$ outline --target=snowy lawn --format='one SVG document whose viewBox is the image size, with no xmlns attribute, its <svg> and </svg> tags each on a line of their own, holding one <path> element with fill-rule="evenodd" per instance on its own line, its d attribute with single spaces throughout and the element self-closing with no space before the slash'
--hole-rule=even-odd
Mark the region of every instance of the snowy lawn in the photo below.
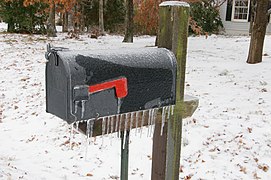
<svg viewBox="0 0 271 180">
<path fill-rule="evenodd" d="M 200 100 L 200 106 L 192 118 L 186 119 L 183 134 L 186 139 L 182 152 L 180 179 L 243 179 L 271 179 L 271 42 L 271 36 L 267 36 L 264 51 L 263 63 L 255 65 L 249 65 L 245 63 L 249 44 L 249 37 L 237 37 L 211 36 L 206 39 L 202 37 L 189 37 L 186 84 L 186 94 L 197 96 Z M 115 135 L 102 138 L 98 137 L 92 140 L 87 157 L 85 157 L 85 137 L 76 133 L 71 151 L 69 147 L 69 133 L 70 127 L 63 121 L 45 112 L 45 60 L 44 55 L 47 43 L 72 49 L 86 49 L 93 50 L 98 49 L 133 48 L 150 46 L 154 45 L 155 38 L 147 36 L 135 38 L 135 43 L 131 44 L 121 43 L 123 37 L 117 36 L 105 36 L 98 39 L 91 39 L 84 35 L 78 40 L 65 38 L 65 34 L 58 34 L 57 38 L 48 39 L 43 36 L 33 36 L 1 33 L 0 38 L 0 112 L 2 112 L 0 119 L 0 179 L 90 179 L 94 180 L 109 179 L 119 179 L 120 165 L 120 141 Z M 145 129 L 142 138 L 131 131 L 130 150 L 129 175 L 131 180 L 150 180 L 151 168 L 151 157 L 152 139 L 147 136 L 147 129 Z"/>
</svg>

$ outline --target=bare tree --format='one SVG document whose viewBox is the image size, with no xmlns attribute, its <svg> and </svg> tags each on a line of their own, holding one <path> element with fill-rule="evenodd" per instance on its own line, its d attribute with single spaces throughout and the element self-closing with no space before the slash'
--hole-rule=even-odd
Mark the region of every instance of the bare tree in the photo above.
<svg viewBox="0 0 271 180">
<path fill-rule="evenodd" d="M 134 26 L 133 17 L 134 9 L 133 4 L 133 0 L 126 0 L 126 6 L 125 4 L 126 9 L 125 26 L 126 26 L 125 29 L 125 36 L 123 42 L 128 42 L 132 43 L 133 41 L 133 30 Z"/>
<path fill-rule="evenodd" d="M 268 19 L 270 14 L 270 10 L 268 10 L 269 2 L 268 0 L 257 0 L 256 3 L 255 15 L 252 27 L 252 31 L 251 36 L 249 51 L 247 61 L 247 63 L 252 64 L 258 63 L 262 62 L 262 55 L 264 42 L 266 31 L 266 30 L 268 23 Z"/>
<path fill-rule="evenodd" d="M 99 0 L 99 33 L 102 35 L 104 35 L 104 1 L 103 0 Z"/>
<path fill-rule="evenodd" d="M 49 16 L 47 22 L 47 36 L 50 37 L 54 37 L 58 36 L 56 34 L 55 16 L 55 4 L 54 0 L 52 0 L 50 5 L 50 9 Z"/>
<path fill-rule="evenodd" d="M 68 32 L 68 13 L 66 10 L 62 15 L 62 32 Z"/>
</svg>

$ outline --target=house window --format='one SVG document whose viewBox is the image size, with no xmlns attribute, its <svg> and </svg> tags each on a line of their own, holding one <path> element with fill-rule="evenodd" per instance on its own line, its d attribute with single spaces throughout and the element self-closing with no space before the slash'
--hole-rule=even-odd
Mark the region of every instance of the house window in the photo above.
<svg viewBox="0 0 271 180">
<path fill-rule="evenodd" d="M 232 17 L 232 21 L 248 22 L 249 12 L 250 0 L 233 0 L 233 6 Z"/>
</svg>

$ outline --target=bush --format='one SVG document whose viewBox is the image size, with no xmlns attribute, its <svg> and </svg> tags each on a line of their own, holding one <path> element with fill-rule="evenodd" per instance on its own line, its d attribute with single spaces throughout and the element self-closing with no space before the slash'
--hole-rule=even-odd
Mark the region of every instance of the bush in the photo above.
<svg viewBox="0 0 271 180">
<path fill-rule="evenodd" d="M 191 0 L 190 7 L 191 7 L 190 11 L 189 26 L 189 32 L 194 34 L 198 34 L 215 33 L 219 32 L 220 27 L 224 27 L 221 20 L 217 6 L 216 0 Z M 135 26 L 137 34 L 145 34 L 152 35 L 156 34 L 158 26 L 158 4 L 164 0 L 146 0 L 144 1 L 138 1 L 135 5 Z"/>
<path fill-rule="evenodd" d="M 125 17 L 125 13 L 124 0 L 110 0 L 109 2 L 108 0 L 105 6 L 104 18 L 105 20 L 105 29 L 108 30 L 112 32 L 117 32 L 122 29 L 124 23 Z"/>
<path fill-rule="evenodd" d="M 219 11 L 217 7 L 215 7 L 214 2 L 209 0 L 203 0 L 205 1 L 194 3 L 192 3 L 190 7 L 191 7 L 190 13 L 191 19 L 190 17 L 190 29 L 189 27 L 190 33 L 198 34 L 199 33 L 199 29 L 201 29 L 202 32 L 200 33 L 218 33 L 219 31 L 223 26 L 219 13 Z M 191 23 L 192 24 L 194 25 L 191 26 Z"/>
<path fill-rule="evenodd" d="M 160 0 L 159 1 L 155 0 L 147 0 L 137 3 L 135 3 L 135 15 L 134 19 L 135 25 L 135 31 L 137 34 L 141 34 L 154 35 L 157 33 L 158 23 L 159 6 Z"/>
<path fill-rule="evenodd" d="M 11 1 L 0 0 L 0 18 L 5 22 L 8 24 L 8 32 L 25 33 L 44 33 L 46 32 L 45 23 L 47 19 L 47 15 L 43 12 L 47 7 L 47 5 L 42 3 L 35 3 L 31 5 L 28 6 L 24 6 L 23 2 L 25 2 L 23 0 Z"/>
<path fill-rule="evenodd" d="M 85 23 L 86 27 L 94 26 L 98 26 L 99 24 L 99 2 L 98 0 L 94 0 L 92 1 L 87 1 L 83 4 L 84 8 L 84 11 L 82 12 L 84 17 L 85 17 Z"/>
<path fill-rule="evenodd" d="M 107 1 L 104 5 L 104 20 L 105 30 L 112 32 L 120 31 L 119 30 L 121 26 L 122 27 L 124 23 L 125 13 L 124 0 L 109 0 L 111 1 Z M 95 27 L 99 26 L 99 0 L 93 0 L 91 1 L 87 1 L 83 4 L 84 8 L 83 14 L 85 18 L 85 25 L 88 27 L 94 27 L 95 31 Z"/>
</svg>

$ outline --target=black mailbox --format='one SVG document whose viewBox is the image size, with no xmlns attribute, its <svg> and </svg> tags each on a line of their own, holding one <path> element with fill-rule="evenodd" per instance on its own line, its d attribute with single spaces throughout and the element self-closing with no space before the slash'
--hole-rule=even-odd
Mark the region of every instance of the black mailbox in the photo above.
<svg viewBox="0 0 271 180">
<path fill-rule="evenodd" d="M 176 76 L 176 60 L 174 55 L 171 51 L 161 48 L 128 49 L 110 50 L 74 51 L 66 49 L 49 47 L 45 57 L 49 60 L 46 65 L 46 111 L 53 114 L 70 123 L 81 120 L 86 120 L 101 117 L 161 107 L 175 104 Z"/>
</svg>

